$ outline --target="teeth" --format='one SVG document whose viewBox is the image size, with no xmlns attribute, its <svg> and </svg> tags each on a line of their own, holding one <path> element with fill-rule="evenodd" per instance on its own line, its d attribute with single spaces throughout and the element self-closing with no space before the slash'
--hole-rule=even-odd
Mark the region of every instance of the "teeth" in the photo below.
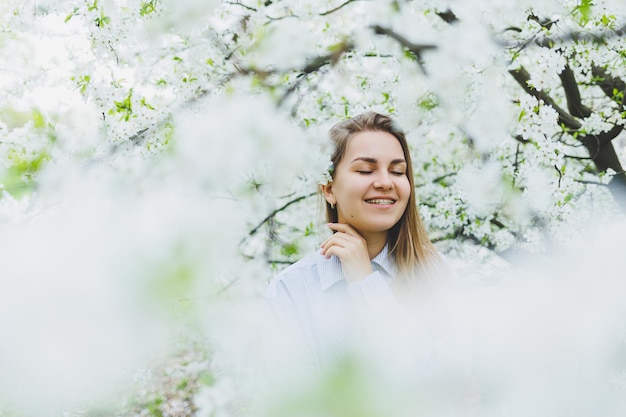
<svg viewBox="0 0 626 417">
<path fill-rule="evenodd" d="M 371 204 L 386 205 L 393 204 L 394 202 L 394 200 L 388 199 L 369 199 L 371 200 L 366 200 L 366 202 Z"/>
</svg>

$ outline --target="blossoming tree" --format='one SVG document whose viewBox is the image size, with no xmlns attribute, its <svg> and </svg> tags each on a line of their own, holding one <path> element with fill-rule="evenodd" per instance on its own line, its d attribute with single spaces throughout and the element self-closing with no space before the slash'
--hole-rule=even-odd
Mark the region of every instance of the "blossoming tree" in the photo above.
<svg viewBox="0 0 626 417">
<path fill-rule="evenodd" d="M 480 1 L 345 1 L 237 0 L 229 1 L 53 0 L 33 2 L 5 0 L 0 3 L 2 74 L 0 81 L 0 181 L 3 190 L 0 213 L 6 233 L 1 236 L 2 276 L 32 277 L 32 284 L 12 288 L 18 293 L 41 287 L 46 277 L 64 277 L 57 288 L 64 293 L 97 267 L 94 283 L 108 290 L 87 297 L 97 311 L 105 311 L 118 301 L 119 289 L 129 285 L 147 307 L 133 318 L 149 328 L 164 299 L 195 307 L 216 296 L 258 294 L 278 267 L 293 261 L 318 243 L 316 187 L 328 166 L 326 131 L 334 122 L 370 109 L 393 115 L 406 131 L 413 151 L 419 207 L 439 248 L 453 257 L 472 259 L 479 253 L 504 255 L 511 251 L 540 251 L 550 239 L 569 240 L 598 218 L 619 215 L 626 205 L 626 175 L 622 166 L 626 83 L 626 9 L 620 0 Z M 28 308 L 7 298 L 0 311 Z M 112 364 L 125 355 L 129 344 L 108 357 Z M 93 377 L 76 370 L 74 383 Z M 0 375 L 0 387 L 14 374 Z M 38 259 L 37 265 L 23 266 L 28 259 Z M 17 341 L 5 354 L 19 351 Z"/>
</svg>

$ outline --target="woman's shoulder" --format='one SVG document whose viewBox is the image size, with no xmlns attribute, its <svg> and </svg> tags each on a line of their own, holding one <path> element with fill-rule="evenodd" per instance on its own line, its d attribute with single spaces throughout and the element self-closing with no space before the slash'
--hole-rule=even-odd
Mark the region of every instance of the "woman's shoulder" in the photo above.
<svg viewBox="0 0 626 417">
<path fill-rule="evenodd" d="M 278 273 L 278 278 L 282 277 L 287 276 L 291 274 L 300 272 L 315 268 L 317 264 L 322 256 L 319 250 L 309 254 L 297 261 L 291 264 Z"/>
<path fill-rule="evenodd" d="M 321 258 L 323 258 L 319 250 L 308 255 L 287 267 L 278 273 L 271 281 L 268 288 L 267 295 L 271 294 L 275 292 L 280 288 L 289 289 L 305 285 L 308 286 L 319 281 L 319 277 L 317 265 Z"/>
</svg>

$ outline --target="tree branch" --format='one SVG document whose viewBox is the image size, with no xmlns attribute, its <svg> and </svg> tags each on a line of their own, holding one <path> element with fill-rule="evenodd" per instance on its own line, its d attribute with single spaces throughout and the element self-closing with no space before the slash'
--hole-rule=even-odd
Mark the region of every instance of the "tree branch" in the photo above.
<svg viewBox="0 0 626 417">
<path fill-rule="evenodd" d="M 258 12 L 258 10 L 257 9 L 247 5 L 243 4 L 239 2 L 229 1 L 223 1 L 224 4 L 235 5 L 242 7 L 251 11 Z"/>
<path fill-rule="evenodd" d="M 494 218 L 490 220 L 490 224 L 492 224 L 497 227 L 501 229 L 506 229 L 506 227 L 502 222 L 495 218 Z"/>
<path fill-rule="evenodd" d="M 624 108 L 624 95 L 626 95 L 626 83 L 621 78 L 610 75 L 607 70 L 596 65 L 592 65 L 592 75 L 596 78 L 596 83 L 602 90 L 607 97 L 618 104 L 622 111 Z M 621 93 L 621 97 L 619 96 L 616 97 L 616 92 Z"/>
<path fill-rule="evenodd" d="M 428 184 L 436 183 L 445 179 L 449 177 L 454 176 L 458 174 L 458 172 L 451 172 L 435 178 L 429 183 L 421 184 L 416 184 L 414 188 L 419 188 L 424 186 Z"/>
<path fill-rule="evenodd" d="M 563 35 L 550 37 L 545 37 L 536 43 L 543 47 L 549 47 L 553 45 L 565 42 L 590 42 L 598 44 L 605 44 L 608 39 L 626 36 L 626 25 L 621 27 L 608 33 L 606 32 L 570 32 Z"/>
<path fill-rule="evenodd" d="M 360 0 L 347 0 L 347 1 L 336 7 L 325 12 L 319 13 L 319 16 L 325 16 L 331 14 L 352 3 Z"/>
<path fill-rule="evenodd" d="M 298 98 L 292 106 L 291 111 L 291 116 L 295 118 L 297 114 L 298 109 L 300 105 L 304 99 L 305 95 L 303 94 L 299 94 Z M 312 86 L 312 90 L 317 90 L 317 89 L 327 73 L 328 72 L 319 71 L 318 74 L 319 75 L 315 83 L 316 84 Z"/>
<path fill-rule="evenodd" d="M 575 77 L 575 75 L 568 63 L 559 75 L 566 97 L 568 109 L 572 116 L 582 118 L 589 117 L 592 113 L 591 109 L 581 103 L 582 101 L 579 89 Z"/>
<path fill-rule="evenodd" d="M 465 226 L 462 226 L 447 234 L 443 236 L 437 237 L 432 239 L 432 243 L 436 243 L 448 240 L 463 241 L 468 241 L 472 242 L 477 245 L 482 246 L 492 251 L 495 251 L 495 247 L 492 243 L 486 242 L 479 238 L 474 234 L 465 234 Z"/>
<path fill-rule="evenodd" d="M 383 27 L 379 25 L 375 25 L 371 27 L 376 34 L 389 36 L 408 49 L 417 56 L 420 56 L 424 51 L 429 50 L 435 49 L 437 47 L 435 45 L 427 44 L 417 44 L 413 43 L 401 35 L 394 31 L 390 29 Z"/>
<path fill-rule="evenodd" d="M 410 51 L 415 57 L 417 61 L 420 68 L 425 75 L 426 72 L 422 60 L 422 54 L 424 51 L 436 49 L 436 45 L 424 44 L 417 44 L 413 43 L 401 35 L 391 29 L 385 28 L 379 25 L 375 25 L 371 27 L 377 35 L 384 35 L 390 37 L 395 40 L 401 45 Z"/>
<path fill-rule="evenodd" d="M 524 67 L 519 67 L 521 68 L 509 70 L 509 72 L 522 88 L 530 95 L 542 101 L 546 104 L 551 106 L 559 115 L 559 123 L 562 124 L 571 129 L 576 130 L 580 129 L 581 125 L 579 121 L 556 104 L 552 98 L 543 90 L 539 91 L 529 85 L 530 76 Z"/>
<path fill-rule="evenodd" d="M 557 172 L 559 176 L 558 183 L 558 188 L 561 188 L 561 183 L 563 178 L 563 174 L 561 170 L 556 164 L 553 167 Z"/>
<path fill-rule="evenodd" d="M 589 150 L 592 155 L 592 159 L 594 159 L 596 154 L 601 148 L 610 144 L 612 140 L 616 138 L 623 131 L 623 126 L 619 125 L 615 125 L 610 131 L 599 133 L 601 134 L 592 134 L 586 135 L 578 140 Z"/>
<path fill-rule="evenodd" d="M 277 21 L 282 20 L 288 18 L 295 18 L 299 19 L 299 17 L 298 15 L 290 14 L 286 14 L 286 15 L 275 17 L 270 16 L 266 15 L 265 16 L 268 20 L 269 21 L 265 23 L 265 25 L 269 24 L 269 22 L 273 21 Z"/>
<path fill-rule="evenodd" d="M 266 223 L 272 219 L 280 212 L 284 210 L 290 206 L 298 202 L 315 195 L 319 193 L 314 192 L 309 194 L 300 196 L 294 199 L 289 201 L 282 206 L 274 210 L 268 215 L 258 224 L 254 228 L 249 231 L 248 236 L 252 236 Z"/>
<path fill-rule="evenodd" d="M 512 178 L 512 187 L 515 187 L 516 179 L 518 175 L 519 171 L 520 160 L 519 159 L 521 152 L 521 145 L 525 142 L 522 142 L 517 144 L 516 148 L 515 159 L 513 166 L 514 168 Z"/>
<path fill-rule="evenodd" d="M 592 160 L 592 158 L 590 157 L 577 156 L 573 155 L 563 154 L 564 158 L 572 159 L 577 160 Z"/>
<path fill-rule="evenodd" d="M 554 20 L 550 19 L 542 19 L 537 16 L 533 13 L 530 13 L 528 17 L 527 18 L 528 21 L 534 21 L 538 24 L 543 28 L 549 30 L 550 30 L 553 24 L 559 21 L 558 20 L 558 19 Z"/>
<path fill-rule="evenodd" d="M 517 135 L 513 137 L 514 139 L 522 144 L 526 144 L 530 142 L 530 140 L 526 139 L 524 139 L 521 135 Z"/>
<path fill-rule="evenodd" d="M 600 182 L 594 181 L 585 180 L 581 180 L 575 179 L 574 181 L 581 184 L 590 185 L 594 185 L 607 187 L 609 185 Z"/>
<path fill-rule="evenodd" d="M 106 42 L 108 43 L 110 49 L 113 53 L 115 57 L 116 63 L 119 64 L 119 57 L 116 51 L 113 46 L 112 42 L 110 41 Z"/>
<path fill-rule="evenodd" d="M 284 102 L 298 87 L 306 78 L 310 74 L 319 70 L 323 67 L 330 64 L 335 65 L 344 53 L 350 50 L 355 46 L 348 42 L 344 42 L 332 52 L 326 55 L 316 57 L 313 59 L 300 71 L 299 80 L 289 87 L 285 93 L 281 97 L 278 102 L 278 106 L 281 106 Z"/>
<path fill-rule="evenodd" d="M 616 124 L 612 129 L 606 132 L 603 132 L 598 135 L 598 139 L 601 147 L 609 143 L 618 136 L 623 131 L 624 127 L 624 126 Z"/>
<path fill-rule="evenodd" d="M 558 114 L 559 123 L 572 130 L 579 130 L 582 125 L 577 118 L 586 118 L 592 114 L 593 110 L 583 104 L 573 70 L 567 65 L 565 69 L 559 76 L 566 96 L 569 113 L 557 105 L 553 99 L 544 91 L 539 91 L 529 85 L 530 76 L 524 67 L 509 71 L 513 77 L 526 93 L 542 101 L 553 108 Z M 619 173 L 614 176 L 608 186 L 611 193 L 619 205 L 626 211 L 626 177 L 612 141 L 624 130 L 623 126 L 617 125 L 612 129 L 599 135 L 587 135 L 578 139 L 582 145 L 586 147 L 596 168 L 596 172 L 604 172 L 609 168 Z M 604 45 L 610 39 L 626 36 L 626 24 L 618 29 L 610 31 L 586 32 L 570 32 L 560 36 L 547 36 L 537 39 L 539 32 L 522 44 L 520 51 L 527 46 L 534 40 L 536 45 L 543 47 L 552 48 L 556 45 L 568 42 L 590 42 Z M 597 81 L 592 80 L 592 83 L 598 85 L 609 99 L 618 104 L 620 111 L 624 112 L 626 95 L 626 83 L 621 78 L 610 75 L 605 69 L 592 64 L 592 74 Z M 529 19 L 534 20 L 542 26 L 541 30 L 550 29 L 555 22 L 550 20 L 542 20 L 531 14 Z M 396 37 L 392 37 L 408 48 L 410 44 Z M 556 167 L 560 177 L 562 172 Z M 499 41 L 504 46 L 506 42 Z M 521 137 L 515 137 L 520 142 Z M 455 15 L 452 21 L 457 20 Z"/>
<path fill-rule="evenodd" d="M 448 8 L 448 10 L 441 12 L 439 12 L 435 13 L 443 20 L 447 23 L 451 24 L 456 22 L 459 20 L 455 14 L 450 10 Z"/>
</svg>

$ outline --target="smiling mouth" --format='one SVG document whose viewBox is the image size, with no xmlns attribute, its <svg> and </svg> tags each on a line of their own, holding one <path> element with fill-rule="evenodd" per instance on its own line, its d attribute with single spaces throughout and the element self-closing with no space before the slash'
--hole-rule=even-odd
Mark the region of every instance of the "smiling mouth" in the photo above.
<svg viewBox="0 0 626 417">
<path fill-rule="evenodd" d="M 369 199 L 364 201 L 369 204 L 380 205 L 391 205 L 395 203 L 395 200 L 389 199 Z"/>
</svg>

